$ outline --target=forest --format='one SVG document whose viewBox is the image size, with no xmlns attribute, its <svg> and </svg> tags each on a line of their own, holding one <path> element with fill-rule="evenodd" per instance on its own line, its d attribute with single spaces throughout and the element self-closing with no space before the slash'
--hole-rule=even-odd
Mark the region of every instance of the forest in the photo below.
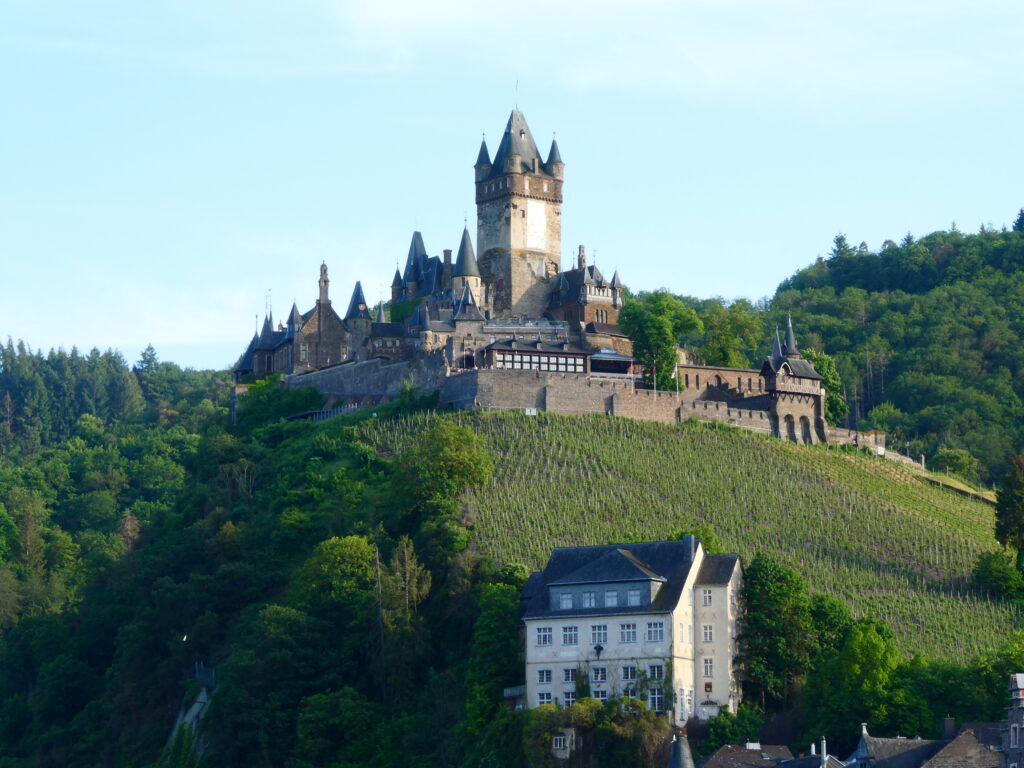
<svg viewBox="0 0 1024 768">
<path fill-rule="evenodd" d="M 149 351 L 131 368 L 114 353 L 38 353 L 8 345 L 3 355 L 3 385 L 12 418 L 0 462 L 3 544 L 0 577 L 0 766 L 165 766 L 551 766 L 550 731 L 569 722 L 583 733 L 590 765 L 661 765 L 668 726 L 640 701 L 516 712 L 503 706 L 502 689 L 522 682 L 517 629 L 519 589 L 551 545 L 669 537 L 703 524 L 708 538 L 754 564 L 771 557 L 784 564 L 767 574 L 806 571 L 815 592 L 791 590 L 800 611 L 827 611 L 838 629 L 796 658 L 762 660 L 769 677 L 748 677 L 750 704 L 737 719 L 722 715 L 695 743 L 698 749 L 765 726 L 801 745 L 820 666 L 837 654 L 863 654 L 865 627 L 896 692 L 912 690 L 925 678 L 939 692 L 973 679 L 972 697 L 912 698 L 902 710 L 849 691 L 846 709 L 814 708 L 838 740 L 865 711 L 886 727 L 929 731 L 936 705 L 962 718 L 984 718 L 1003 704 L 983 683 L 1024 660 L 1019 635 L 1021 609 L 972 582 L 972 561 L 996 546 L 991 507 L 925 484 L 865 455 L 792 445 L 726 428 L 695 424 L 669 426 L 590 417 L 435 413 L 430 399 L 408 389 L 396 403 L 319 423 L 286 418 L 322 406 L 317 392 L 279 389 L 273 379 L 249 386 L 232 425 L 225 375 L 181 370 Z M 917 530 L 869 560 L 854 541 L 905 515 Z M 580 492 L 595 487 L 634 491 L 610 497 L 601 525 L 581 528 L 566 522 L 586 514 Z M 803 510 L 841 515 L 850 535 L 843 555 L 814 541 L 821 524 Z M 171 726 L 205 689 L 210 705 L 197 733 Z M 674 500 L 662 461 L 683 469 L 690 502 Z M 756 493 L 771 484 L 742 469 L 755 462 L 793 494 Z M 722 511 L 721 494 L 732 494 L 754 529 Z M 51 367 L 74 361 L 75 375 L 56 390 Z M 951 649 L 948 633 L 967 623 L 979 630 Z M 868 513 L 884 496 L 892 505 L 878 518 Z M 65 422 L 45 419 L 45 411 L 65 413 Z M 651 488 L 652 498 L 635 497 L 638 486 Z"/>
<path fill-rule="evenodd" d="M 876 253 L 863 243 L 853 248 L 843 233 L 836 236 L 829 253 L 782 282 L 772 297 L 756 301 L 694 298 L 665 289 L 638 293 L 624 308 L 619 319 L 648 368 L 656 362 L 660 389 L 675 387 L 670 378 L 673 345 L 681 342 L 696 359 L 707 364 L 758 369 L 771 349 L 774 334 L 792 319 L 802 351 L 819 368 L 831 390 L 827 413 L 831 423 L 863 430 L 885 430 L 890 447 L 917 460 L 922 455 L 932 470 L 955 474 L 970 483 L 988 488 L 1005 473 L 1010 455 L 1024 451 L 1024 217 L 1020 215 L 1011 230 L 964 233 L 954 227 L 916 239 L 908 233 L 898 243 L 888 239 Z"/>
</svg>

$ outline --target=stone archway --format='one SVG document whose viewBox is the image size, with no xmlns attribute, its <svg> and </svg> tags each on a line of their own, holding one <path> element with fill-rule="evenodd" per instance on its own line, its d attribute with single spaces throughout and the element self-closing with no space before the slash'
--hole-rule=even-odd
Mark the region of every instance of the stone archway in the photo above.
<svg viewBox="0 0 1024 768">
<path fill-rule="evenodd" d="M 813 444 L 813 437 L 809 418 L 805 415 L 800 417 L 801 437 L 804 444 Z"/>
<path fill-rule="evenodd" d="M 790 414 L 788 414 L 784 417 L 785 431 L 785 439 L 795 443 L 797 439 L 794 417 Z"/>
</svg>

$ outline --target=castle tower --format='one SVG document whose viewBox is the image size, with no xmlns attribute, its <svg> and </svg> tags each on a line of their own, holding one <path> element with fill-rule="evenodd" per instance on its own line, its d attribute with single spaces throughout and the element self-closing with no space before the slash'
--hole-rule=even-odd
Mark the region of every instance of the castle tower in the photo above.
<svg viewBox="0 0 1024 768">
<path fill-rule="evenodd" d="M 474 304 L 478 304 L 481 296 L 481 277 L 468 229 L 467 227 L 463 233 L 459 248 L 455 265 L 452 274 L 452 295 L 458 302 L 467 290 L 472 296 Z"/>
<path fill-rule="evenodd" d="M 319 288 L 319 303 L 325 305 L 330 305 L 329 294 L 329 287 L 328 270 L 326 264 L 322 262 L 320 269 Z"/>
<path fill-rule="evenodd" d="M 523 114 L 517 109 L 512 112 L 493 162 L 489 158 L 486 143 L 482 143 L 475 167 L 478 224 L 477 248 L 483 293 L 481 304 L 492 309 L 496 315 L 507 314 L 540 317 L 546 309 L 548 279 L 560 271 L 561 247 L 561 228 L 560 223 L 564 166 L 556 142 L 552 142 L 547 161 L 542 160 Z"/>
</svg>

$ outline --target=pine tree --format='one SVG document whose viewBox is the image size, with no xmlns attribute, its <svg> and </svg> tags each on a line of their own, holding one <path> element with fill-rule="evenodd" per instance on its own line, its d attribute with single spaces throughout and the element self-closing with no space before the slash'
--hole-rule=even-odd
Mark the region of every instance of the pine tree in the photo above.
<svg viewBox="0 0 1024 768">
<path fill-rule="evenodd" d="M 1024 571 L 1024 454 L 1011 457 L 1009 470 L 998 490 L 995 528 L 996 538 L 1001 544 L 1011 546 L 1017 549 L 1017 569 Z"/>
<path fill-rule="evenodd" d="M 1020 232 L 1024 233 L 1024 208 L 1021 208 L 1015 221 L 1012 227 L 1013 231 Z"/>
</svg>

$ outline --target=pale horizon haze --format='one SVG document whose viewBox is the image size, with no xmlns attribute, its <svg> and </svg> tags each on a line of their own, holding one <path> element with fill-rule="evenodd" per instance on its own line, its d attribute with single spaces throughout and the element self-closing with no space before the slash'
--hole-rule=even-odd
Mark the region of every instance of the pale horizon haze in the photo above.
<svg viewBox="0 0 1024 768">
<path fill-rule="evenodd" d="M 567 267 L 580 243 L 609 275 L 616 267 L 630 289 L 757 300 L 830 248 L 836 232 L 876 250 L 885 241 L 956 226 L 963 231 L 1008 226 L 1024 203 L 1021 149 L 1024 7 L 1017 3 L 641 0 L 637 2 L 337 2 L 330 0 L 147 3 L 91 0 L 0 0 L 0 344 L 10 337 L 36 348 L 120 349 L 130 364 L 150 342 L 161 358 L 191 367 L 229 367 L 248 343 L 269 299 L 276 319 L 313 306 L 321 261 L 329 265 L 333 303 L 343 313 L 357 278 L 371 303 L 388 296 L 391 278 L 418 229 L 431 256 L 457 246 L 465 220 L 476 240 L 472 169 L 483 133 L 493 155 L 513 106 L 521 108 L 544 156 L 556 133 L 565 169 L 562 254 Z"/>
</svg>

